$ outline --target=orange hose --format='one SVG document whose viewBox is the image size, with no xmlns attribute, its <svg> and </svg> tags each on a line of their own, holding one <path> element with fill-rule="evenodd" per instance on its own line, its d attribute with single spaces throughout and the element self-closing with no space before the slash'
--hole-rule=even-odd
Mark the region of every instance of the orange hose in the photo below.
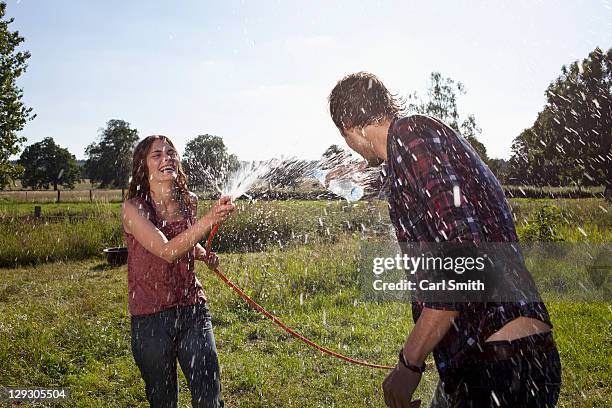
<svg viewBox="0 0 612 408">
<path fill-rule="evenodd" d="M 244 300 L 262 314 L 284 330 L 286 332 L 310 346 L 324 353 L 351 363 L 367 367 L 383 369 L 393 369 L 393 366 L 375 364 L 345 356 L 320 345 L 305 337 L 289 327 L 259 304 L 251 298 L 245 293 L 217 268 L 213 271 Z M 211 252 L 212 241 L 218 229 L 218 225 L 214 225 L 210 233 L 206 243 L 206 248 L 207 252 Z"/>
</svg>

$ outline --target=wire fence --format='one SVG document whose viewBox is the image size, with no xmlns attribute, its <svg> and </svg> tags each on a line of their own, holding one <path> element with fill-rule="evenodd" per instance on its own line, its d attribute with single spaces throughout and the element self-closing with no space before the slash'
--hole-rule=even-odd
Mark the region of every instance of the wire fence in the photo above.
<svg viewBox="0 0 612 408">
<path fill-rule="evenodd" d="M 91 189 L 87 190 L 22 190 L 0 191 L 0 200 L 14 202 L 40 203 L 59 202 L 122 202 L 127 190 L 123 189 Z"/>
</svg>

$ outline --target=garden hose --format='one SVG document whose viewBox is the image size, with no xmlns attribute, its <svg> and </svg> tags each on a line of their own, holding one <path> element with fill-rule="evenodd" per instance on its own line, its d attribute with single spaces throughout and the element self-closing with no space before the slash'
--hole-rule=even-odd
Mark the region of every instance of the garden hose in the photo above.
<svg viewBox="0 0 612 408">
<path fill-rule="evenodd" d="M 216 267 L 213 270 L 216 274 L 222 280 L 239 295 L 242 299 L 289 334 L 325 354 L 341 359 L 350 363 L 367 367 L 383 369 L 393 369 L 394 366 L 370 363 L 365 361 L 359 360 L 340 354 L 318 344 L 292 329 L 285 324 L 275 316 L 269 312 L 246 294 Z M 219 225 L 217 224 L 213 226 L 206 243 L 206 249 L 208 253 L 211 253 L 212 240 L 217 232 Z"/>
</svg>

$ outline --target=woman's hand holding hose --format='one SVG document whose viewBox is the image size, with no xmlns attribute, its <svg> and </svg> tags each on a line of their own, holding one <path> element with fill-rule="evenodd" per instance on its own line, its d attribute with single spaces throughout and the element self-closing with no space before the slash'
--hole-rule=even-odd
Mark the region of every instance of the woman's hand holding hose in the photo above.
<svg viewBox="0 0 612 408">
<path fill-rule="evenodd" d="M 219 225 L 224 222 L 235 209 L 235 205 L 231 202 L 231 197 L 227 196 L 222 196 L 199 222 L 205 223 L 206 226 L 210 228 L 209 230 L 207 248 L 203 248 L 198 244 L 196 248 L 197 259 L 204 261 L 207 265 L 209 269 L 213 270 L 219 266 L 219 260 L 216 254 L 212 251 L 210 247 L 212 239 Z"/>
<path fill-rule="evenodd" d="M 233 204 L 230 196 L 222 196 L 212 207 L 200 221 L 206 223 L 210 227 L 223 223 L 235 209 L 235 205 Z"/>
</svg>

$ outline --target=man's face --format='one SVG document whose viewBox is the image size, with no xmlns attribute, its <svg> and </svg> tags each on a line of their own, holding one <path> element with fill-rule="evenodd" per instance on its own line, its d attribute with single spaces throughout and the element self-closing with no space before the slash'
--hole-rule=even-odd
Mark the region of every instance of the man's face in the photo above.
<svg viewBox="0 0 612 408">
<path fill-rule="evenodd" d="M 366 137 L 367 129 L 354 127 L 356 128 L 344 129 L 342 133 L 349 147 L 354 151 L 360 155 L 370 163 L 377 163 L 381 161 L 376 154 L 372 144 Z"/>
</svg>

